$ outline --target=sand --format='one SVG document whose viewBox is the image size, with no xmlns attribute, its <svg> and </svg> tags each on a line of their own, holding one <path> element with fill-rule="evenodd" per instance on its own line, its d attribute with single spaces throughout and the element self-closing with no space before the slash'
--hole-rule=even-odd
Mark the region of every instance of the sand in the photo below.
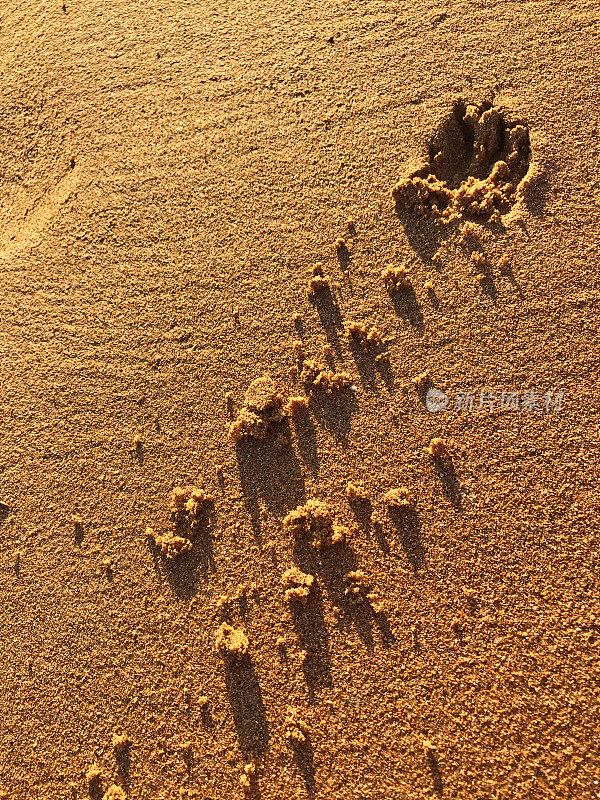
<svg viewBox="0 0 600 800">
<path fill-rule="evenodd" d="M 593 0 L 498 2 L 237 3 L 9 2 L 0 8 L 0 426 L 0 659 L 2 664 L 0 796 L 14 800 L 99 797 L 373 800 L 599 798 L 598 741 L 600 704 L 598 559 L 600 219 L 598 90 L 600 14 Z M 320 548 L 283 530 L 284 516 L 312 500 L 323 502 L 345 534 L 337 544 Z M 173 487 L 197 487 L 214 499 L 194 536 L 174 529 L 168 510 Z M 313 577 L 307 602 L 286 602 L 284 575 L 292 566 Z M 345 329 L 353 321 L 382 332 L 386 353 L 353 344 Z M 241 411 L 262 436 L 228 436 Z M 221 657 L 215 647 L 233 637 L 245 650 L 243 658 Z M 410 507 L 388 507 L 385 495 L 406 486 Z M 506 119 L 528 132 L 516 134 L 512 171 Z M 368 501 L 348 503 L 347 484 L 358 485 Z M 427 452 L 436 438 L 448 445 L 444 459 Z M 307 294 L 317 263 L 326 284 Z M 248 397 L 250 383 L 267 375 L 264 392 Z M 404 278 L 387 291 L 382 272 Z M 167 538 L 164 554 L 145 530 Z M 117 752 L 112 743 L 125 734 L 129 745 Z"/>
</svg>

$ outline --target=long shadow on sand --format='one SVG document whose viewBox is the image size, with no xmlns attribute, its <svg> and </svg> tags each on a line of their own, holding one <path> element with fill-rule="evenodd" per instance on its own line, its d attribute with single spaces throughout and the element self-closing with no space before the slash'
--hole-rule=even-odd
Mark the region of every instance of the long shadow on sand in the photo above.
<svg viewBox="0 0 600 800">
<path fill-rule="evenodd" d="M 254 535 L 259 542 L 261 537 L 260 500 L 276 518 L 281 519 L 291 509 L 301 505 L 305 498 L 305 484 L 300 464 L 291 444 L 291 436 L 287 422 L 281 425 L 279 433 L 270 435 L 263 440 L 245 439 L 235 447 L 241 486 L 245 505 L 250 517 Z"/>
<path fill-rule="evenodd" d="M 225 677 L 227 690 L 240 750 L 246 758 L 253 756 L 260 756 L 266 752 L 270 740 L 269 729 L 261 689 L 251 658 L 247 656 L 240 660 L 225 662 Z"/>
<path fill-rule="evenodd" d="M 212 529 L 213 522 L 208 526 L 204 527 L 191 538 L 192 544 L 192 549 L 189 553 L 183 554 L 172 560 L 164 558 L 160 549 L 151 537 L 147 537 L 147 544 L 153 559 L 155 571 L 160 580 L 166 579 L 175 595 L 181 599 L 189 599 L 197 593 L 199 582 L 206 582 L 210 574 L 217 573 L 214 555 Z"/>
<path fill-rule="evenodd" d="M 417 512 L 413 509 L 397 510 L 389 509 L 389 515 L 391 520 L 395 527 L 400 543 L 408 561 L 416 574 L 425 564 L 426 554 L 422 542 L 421 523 Z"/>
</svg>

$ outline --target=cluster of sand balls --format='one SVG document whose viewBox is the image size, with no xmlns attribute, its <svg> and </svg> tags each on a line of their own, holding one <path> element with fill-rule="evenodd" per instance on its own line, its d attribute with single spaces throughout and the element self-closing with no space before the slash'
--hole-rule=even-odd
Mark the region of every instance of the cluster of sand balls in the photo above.
<svg viewBox="0 0 600 800">
<path fill-rule="evenodd" d="M 306 605 L 315 582 L 314 576 L 303 572 L 296 566 L 292 566 L 285 571 L 282 576 L 282 583 L 285 588 L 285 600 L 290 603 L 297 602 Z"/>
<path fill-rule="evenodd" d="M 489 101 L 477 106 L 469 106 L 461 99 L 454 103 L 452 113 L 438 129 L 430 142 L 429 157 L 423 165 L 398 183 L 392 190 L 392 196 L 398 207 L 411 209 L 420 214 L 439 218 L 442 222 L 458 221 L 467 216 L 499 220 L 500 214 L 509 210 L 517 197 L 517 186 L 527 173 L 530 155 L 529 131 L 524 120 L 515 119 L 493 107 Z"/>
<path fill-rule="evenodd" d="M 353 386 L 353 379 L 351 375 L 345 371 L 335 372 L 313 359 L 304 360 L 300 378 L 308 395 L 315 393 L 321 392 L 330 394 L 347 390 Z"/>
<path fill-rule="evenodd" d="M 374 347 L 382 344 L 383 336 L 382 332 L 376 326 L 362 322 L 354 321 L 346 324 L 346 333 L 351 342 L 355 343 L 362 347 Z"/>
<path fill-rule="evenodd" d="M 251 382 L 244 396 L 244 404 L 229 430 L 229 436 L 236 443 L 247 437 L 258 439 L 264 439 L 277 423 L 281 423 L 285 416 L 284 405 L 284 398 L 277 390 L 274 382 L 269 375 L 265 374 Z"/>
<path fill-rule="evenodd" d="M 171 560 L 191 551 L 194 537 L 206 526 L 213 501 L 213 497 L 202 489 L 195 486 L 174 488 L 171 494 L 169 507 L 172 529 L 162 534 L 158 534 L 151 526 L 146 529 L 146 535 L 152 539 L 159 548 L 165 558 Z"/>
<path fill-rule="evenodd" d="M 349 531 L 347 527 L 335 523 L 331 509 L 326 503 L 316 499 L 311 499 L 304 505 L 298 507 L 287 514 L 283 521 L 283 528 L 286 533 L 297 539 L 307 538 L 314 549 L 319 551 L 343 543 L 349 537 Z"/>
</svg>

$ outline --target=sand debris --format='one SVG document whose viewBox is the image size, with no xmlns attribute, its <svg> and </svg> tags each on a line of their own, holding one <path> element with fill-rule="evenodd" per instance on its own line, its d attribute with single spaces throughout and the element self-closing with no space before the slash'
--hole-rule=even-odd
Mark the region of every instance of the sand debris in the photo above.
<svg viewBox="0 0 600 800">
<path fill-rule="evenodd" d="M 235 628 L 227 623 L 222 623 L 217 630 L 215 636 L 215 650 L 225 660 L 239 661 L 247 655 L 249 647 L 249 641 L 243 630 Z"/>
<path fill-rule="evenodd" d="M 347 527 L 334 524 L 332 512 L 329 506 L 325 503 L 315 499 L 310 499 L 304 506 L 300 506 L 287 514 L 283 522 L 284 531 L 296 538 L 309 538 L 312 547 L 318 550 L 331 547 L 346 541 L 349 536 L 349 531 Z"/>
<path fill-rule="evenodd" d="M 292 748 L 302 747 L 307 744 L 309 737 L 309 726 L 303 721 L 297 708 L 289 705 L 285 720 L 285 739 Z"/>
<path fill-rule="evenodd" d="M 304 573 L 297 566 L 292 566 L 285 571 L 282 576 L 282 582 L 285 588 L 285 598 L 287 602 L 299 602 L 305 606 L 307 602 L 315 579 L 313 575 Z"/>
<path fill-rule="evenodd" d="M 515 203 L 517 186 L 529 170 L 530 144 L 528 127 L 524 120 L 514 119 L 507 113 L 494 108 L 488 100 L 477 106 L 468 105 L 462 100 L 456 100 L 452 112 L 436 130 L 430 140 L 428 157 L 423 165 L 398 183 L 392 190 L 392 196 L 398 209 L 407 208 L 419 214 L 435 217 L 445 222 L 460 221 L 466 217 L 481 217 L 496 221 Z"/>
<path fill-rule="evenodd" d="M 413 500 L 409 489 L 405 487 L 400 487 L 389 490 L 385 495 L 383 499 L 389 509 L 402 510 L 407 510 L 413 506 Z"/>
<path fill-rule="evenodd" d="M 155 543 L 165 558 L 171 560 L 191 551 L 193 545 L 191 541 L 186 538 L 169 531 L 162 535 L 157 534 L 151 527 L 146 528 L 146 535 L 153 539 Z"/>
<path fill-rule="evenodd" d="M 229 436 L 236 444 L 245 438 L 264 439 L 274 426 L 284 419 L 284 399 L 277 389 L 270 375 L 266 374 L 251 382 L 245 394 L 244 405 L 229 429 Z"/>
<path fill-rule="evenodd" d="M 373 587 L 363 570 L 355 570 L 347 573 L 344 577 L 344 583 L 346 587 L 343 594 L 351 605 L 357 605 L 365 603 L 370 604 L 375 603 L 379 598 L 373 591 Z"/>
<path fill-rule="evenodd" d="M 292 417 L 300 414 L 306 411 L 308 407 L 308 398 L 304 396 L 292 396 L 288 401 L 284 408 L 285 413 Z"/>
<path fill-rule="evenodd" d="M 350 503 L 368 502 L 369 498 L 367 491 L 362 485 L 352 482 L 348 482 L 346 489 L 346 494 Z"/>
<path fill-rule="evenodd" d="M 382 343 L 383 334 L 377 327 L 368 323 L 354 321 L 346 324 L 346 332 L 348 337 L 362 347 L 377 346 Z"/>
<path fill-rule="evenodd" d="M 442 438 L 438 437 L 432 438 L 428 447 L 427 451 L 430 456 L 435 459 L 445 459 L 448 455 L 448 449 L 446 444 Z"/>
<path fill-rule="evenodd" d="M 121 787 L 116 784 L 112 784 L 107 790 L 104 794 L 102 800 L 126 800 L 126 795 L 124 791 Z"/>
<path fill-rule="evenodd" d="M 412 286 L 409 274 L 409 270 L 404 267 L 395 267 L 388 266 L 380 273 L 388 294 L 392 295 L 397 292 L 409 290 Z"/>
<path fill-rule="evenodd" d="M 348 372 L 334 372 L 323 365 L 311 359 L 305 361 L 300 377 L 303 382 L 305 389 L 309 394 L 317 392 L 334 393 L 346 390 L 353 385 L 353 378 Z"/>
</svg>

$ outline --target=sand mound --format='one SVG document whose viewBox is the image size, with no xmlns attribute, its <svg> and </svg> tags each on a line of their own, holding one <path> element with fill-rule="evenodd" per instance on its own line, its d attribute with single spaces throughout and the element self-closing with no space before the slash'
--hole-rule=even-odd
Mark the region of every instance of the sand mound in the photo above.
<svg viewBox="0 0 600 800">
<path fill-rule="evenodd" d="M 493 107 L 488 100 L 477 106 L 468 105 L 462 100 L 456 100 L 450 114 L 435 130 L 429 141 L 427 158 L 424 165 L 407 176 L 391 190 L 398 211 L 409 209 L 419 214 L 433 216 L 449 222 L 471 216 L 498 220 L 500 214 L 508 212 L 515 202 L 517 186 L 527 173 L 531 153 L 527 121 L 511 117 L 507 112 Z"/>
</svg>

